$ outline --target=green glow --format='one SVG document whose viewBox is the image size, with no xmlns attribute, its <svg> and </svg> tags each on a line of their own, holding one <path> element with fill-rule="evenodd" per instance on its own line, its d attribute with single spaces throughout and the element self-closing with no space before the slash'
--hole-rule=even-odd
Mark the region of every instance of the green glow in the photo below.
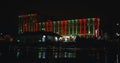
<svg viewBox="0 0 120 63">
<path fill-rule="evenodd" d="M 90 18 L 88 18 L 88 35 L 90 35 L 90 24 L 91 26 L 90 22 Z"/>
<path fill-rule="evenodd" d="M 86 19 L 89 21 L 90 21 L 90 18 Z"/>
<path fill-rule="evenodd" d="M 68 34 L 70 34 L 70 29 L 71 25 L 69 24 L 71 24 L 69 19 L 68 22 Z"/>
<path fill-rule="evenodd" d="M 54 33 L 56 33 L 56 27 L 55 24 L 56 26 L 56 22 L 54 21 L 53 21 Z"/>
<path fill-rule="evenodd" d="M 41 23 L 39 21 L 39 31 L 41 31 L 41 27 L 42 29 L 41 24 Z"/>
<path fill-rule="evenodd" d="M 60 27 L 59 28 L 60 23 L 61 22 L 57 21 L 58 23 L 57 27 L 58 25 L 58 33 L 60 33 L 59 29 Z"/>
<path fill-rule="evenodd" d="M 28 16 L 33 16 L 33 14 L 28 14 Z"/>
<path fill-rule="evenodd" d="M 42 30 L 46 31 L 45 28 L 45 22 L 42 22 Z M 50 30 L 50 27 L 49 28 Z M 49 31 L 49 30 L 48 29 L 48 31 Z"/>
<path fill-rule="evenodd" d="M 28 16 L 31 16 L 29 13 Z"/>
<path fill-rule="evenodd" d="M 23 16 L 18 16 L 20 18 Z"/>
<path fill-rule="evenodd" d="M 74 34 L 74 20 L 71 20 L 72 24 L 72 34 Z"/>
<path fill-rule="evenodd" d="M 75 20 L 76 24 L 75 22 L 76 30 L 76 35 L 78 32 L 78 19 Z"/>
</svg>

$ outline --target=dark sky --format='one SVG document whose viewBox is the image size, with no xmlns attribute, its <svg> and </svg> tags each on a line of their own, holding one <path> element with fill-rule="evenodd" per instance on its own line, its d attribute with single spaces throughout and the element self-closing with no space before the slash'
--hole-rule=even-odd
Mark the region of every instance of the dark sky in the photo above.
<svg viewBox="0 0 120 63">
<path fill-rule="evenodd" d="M 83 0 L 84 1 L 80 0 L 81 1 L 75 0 L 71 1 L 67 0 L 8 0 L 3 2 L 1 3 L 3 3 L 1 8 L 1 14 L 0 14 L 2 17 L 1 16 L 0 27 L 0 32 L 8 32 L 13 33 L 17 32 L 17 24 L 18 20 L 17 16 L 22 14 L 31 13 L 37 13 L 41 16 L 39 17 L 44 17 L 44 19 L 54 19 L 58 18 L 61 19 L 66 18 L 64 19 L 68 18 L 72 19 L 72 18 L 74 19 L 82 17 L 100 17 L 102 20 L 102 25 L 104 28 L 105 29 L 110 28 L 108 27 L 112 25 L 109 23 L 113 23 L 113 22 L 118 20 L 119 18 L 120 13 L 119 6 L 120 6 L 119 2 L 107 1 L 96 1 L 98 0 L 94 1 L 90 0 L 91 1 Z"/>
</svg>

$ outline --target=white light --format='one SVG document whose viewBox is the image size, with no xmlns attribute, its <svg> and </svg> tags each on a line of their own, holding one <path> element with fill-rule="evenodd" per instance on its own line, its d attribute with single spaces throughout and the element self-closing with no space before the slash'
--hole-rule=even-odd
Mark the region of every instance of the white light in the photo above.
<svg viewBox="0 0 120 63">
<path fill-rule="evenodd" d="M 118 36 L 120 36 L 120 34 L 118 33 L 115 34 Z"/>
<path fill-rule="evenodd" d="M 115 24 L 118 26 L 119 26 L 119 23 Z"/>
<path fill-rule="evenodd" d="M 0 34 L 3 35 L 3 33 Z"/>
<path fill-rule="evenodd" d="M 58 39 L 61 40 L 63 38 L 61 37 Z"/>
<path fill-rule="evenodd" d="M 65 42 L 67 42 L 67 38 L 65 38 Z"/>
<path fill-rule="evenodd" d="M 20 40 L 17 40 L 17 42 L 20 42 Z"/>
<path fill-rule="evenodd" d="M 43 57 L 41 58 L 45 59 L 45 52 L 43 52 Z"/>
<path fill-rule="evenodd" d="M 47 36 L 43 35 L 42 42 L 45 42 L 45 37 Z"/>
<path fill-rule="evenodd" d="M 58 39 L 59 38 L 55 37 L 55 41 L 58 41 Z"/>
<path fill-rule="evenodd" d="M 44 38 L 47 36 L 43 35 L 43 39 Z"/>
<path fill-rule="evenodd" d="M 56 59 L 58 57 L 58 53 L 56 51 L 55 56 Z"/>
<path fill-rule="evenodd" d="M 89 33 L 90 35 L 90 30 Z"/>
</svg>

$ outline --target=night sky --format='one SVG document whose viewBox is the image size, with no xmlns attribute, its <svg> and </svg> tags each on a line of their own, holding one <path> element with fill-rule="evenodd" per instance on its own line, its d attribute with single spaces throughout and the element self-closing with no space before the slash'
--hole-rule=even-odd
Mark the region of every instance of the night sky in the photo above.
<svg viewBox="0 0 120 63">
<path fill-rule="evenodd" d="M 101 25 L 102 25 L 104 31 L 111 32 L 108 30 L 111 30 L 110 25 L 112 28 L 112 23 L 113 23 L 119 20 L 120 16 L 119 17 L 120 13 L 119 6 L 120 6 L 119 2 L 107 1 L 93 1 L 89 0 L 91 1 L 83 0 L 85 1 L 79 0 L 80 1 L 76 0 L 71 1 L 67 0 L 42 0 L 44 1 L 40 0 L 9 0 L 2 2 L 3 3 L 1 9 L 0 15 L 3 17 L 1 17 L 0 26 L 0 32 L 6 32 L 14 34 L 18 33 L 17 32 L 17 26 L 18 18 L 17 16 L 22 14 L 31 13 L 37 13 L 41 16 L 38 16 L 43 18 L 43 20 L 50 19 L 54 20 L 57 19 L 75 19 L 83 17 L 87 18 L 88 17 L 100 17 L 102 21 Z"/>
</svg>

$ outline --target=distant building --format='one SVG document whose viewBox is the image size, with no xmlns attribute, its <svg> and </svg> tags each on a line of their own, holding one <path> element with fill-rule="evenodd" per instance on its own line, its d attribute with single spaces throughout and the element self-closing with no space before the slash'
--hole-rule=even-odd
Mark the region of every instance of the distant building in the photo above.
<svg viewBox="0 0 120 63">
<path fill-rule="evenodd" d="M 20 15 L 19 18 L 18 33 L 21 34 L 25 32 L 34 32 L 43 31 L 43 30 L 47 32 L 53 32 L 63 36 L 64 39 L 65 37 L 65 40 L 70 40 L 70 38 L 74 39 L 76 38 L 76 34 L 77 35 L 85 37 L 95 37 L 99 38 L 101 36 L 100 31 L 100 18 L 83 18 L 77 19 L 65 20 L 61 20 L 63 19 L 56 21 L 51 20 L 43 21 L 39 21 L 38 18 L 39 18 L 37 14 L 27 14 L 25 15 Z"/>
</svg>

